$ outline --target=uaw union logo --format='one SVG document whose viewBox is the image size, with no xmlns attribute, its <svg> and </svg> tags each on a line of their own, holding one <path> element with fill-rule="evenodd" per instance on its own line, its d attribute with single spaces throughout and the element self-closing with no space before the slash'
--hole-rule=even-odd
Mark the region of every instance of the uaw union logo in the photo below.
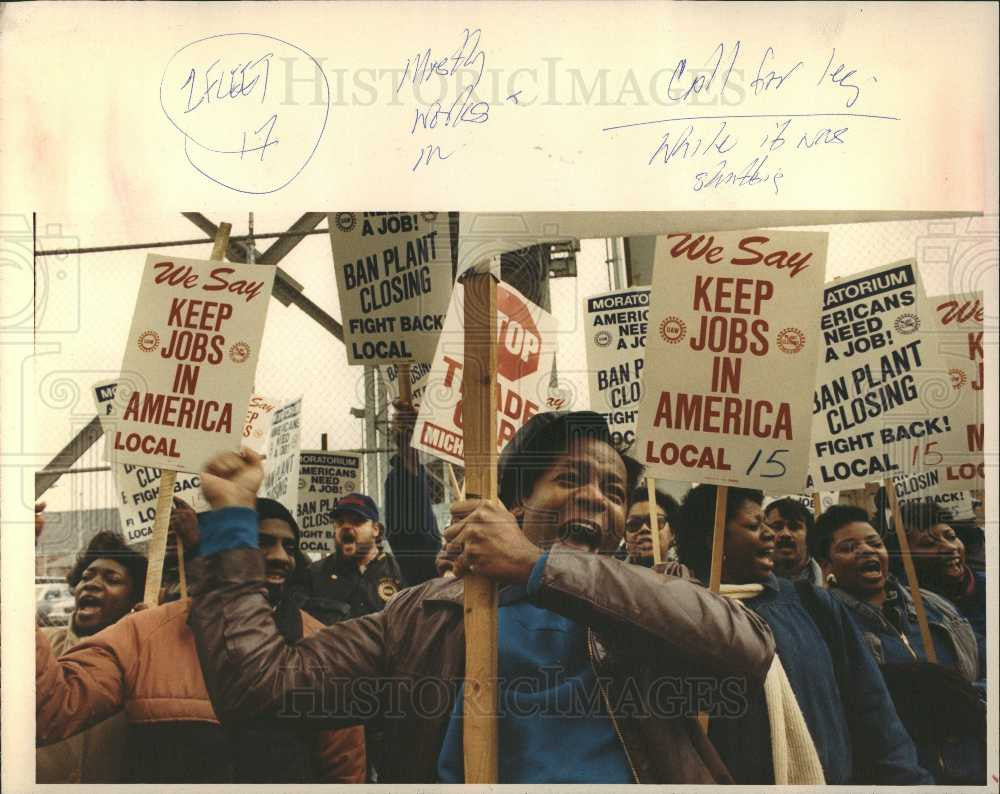
<svg viewBox="0 0 1000 794">
<path fill-rule="evenodd" d="M 960 390 L 967 383 L 967 376 L 963 369 L 957 368 L 953 368 L 949 370 L 949 374 L 952 386 L 954 390 Z"/>
<path fill-rule="evenodd" d="M 158 333 L 152 330 L 145 330 L 137 339 L 138 349 L 143 352 L 153 352 L 159 345 L 160 341 L 160 337 Z"/>
<path fill-rule="evenodd" d="M 678 344 L 686 335 L 686 325 L 681 319 L 675 316 L 668 316 L 661 321 L 659 328 L 659 332 L 662 339 L 670 344 Z"/>
<path fill-rule="evenodd" d="M 350 232 L 356 227 L 357 221 L 355 213 L 345 212 L 340 212 L 335 214 L 335 226 L 342 232 Z"/>
<path fill-rule="evenodd" d="M 345 490 L 349 493 L 355 491 L 356 483 L 352 480 L 346 480 L 344 483 Z"/>
<path fill-rule="evenodd" d="M 437 220 L 438 212 L 422 212 L 420 214 L 423 220 L 428 223 L 432 223 Z"/>
<path fill-rule="evenodd" d="M 903 313 L 894 321 L 894 327 L 897 332 L 906 335 L 911 334 L 919 330 L 921 324 L 918 315 L 911 313 Z"/>
<path fill-rule="evenodd" d="M 235 363 L 243 363 L 249 358 L 250 352 L 250 348 L 248 344 L 241 341 L 233 344 L 229 350 L 229 358 Z"/>
<path fill-rule="evenodd" d="M 600 330 L 594 337 L 594 342 L 600 347 L 606 347 L 612 343 L 612 334 L 606 330 Z"/>
<path fill-rule="evenodd" d="M 780 351 L 789 354 L 795 354 L 799 352 L 804 348 L 805 342 L 805 336 L 802 330 L 794 327 L 787 327 L 778 332 L 777 339 L 777 345 Z"/>
<path fill-rule="evenodd" d="M 387 602 L 398 592 L 399 588 L 396 582 L 387 577 L 382 579 L 381 579 L 377 587 L 377 591 L 379 596 L 383 601 Z"/>
</svg>

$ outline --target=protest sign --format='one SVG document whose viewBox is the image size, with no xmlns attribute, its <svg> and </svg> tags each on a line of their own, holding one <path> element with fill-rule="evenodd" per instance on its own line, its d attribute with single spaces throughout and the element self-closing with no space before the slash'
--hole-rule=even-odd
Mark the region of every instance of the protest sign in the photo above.
<svg viewBox="0 0 1000 794">
<path fill-rule="evenodd" d="M 304 552 L 320 553 L 323 557 L 335 551 L 331 513 L 339 499 L 349 493 L 359 491 L 362 460 L 359 454 L 348 452 L 302 450 L 300 457 L 298 480 L 298 503 L 295 513 L 300 529 L 300 549 Z"/>
<path fill-rule="evenodd" d="M 377 364 L 391 362 L 424 362 L 432 360 L 447 309 L 453 281 L 450 228 L 447 213 L 339 212 L 328 215 L 334 266 L 337 282 L 345 344 L 349 364 Z"/>
<path fill-rule="evenodd" d="M 591 410 L 601 413 L 607 421 L 615 442 L 627 446 L 634 442 L 636 418 L 641 394 L 641 375 L 644 362 L 650 292 L 647 287 L 605 293 L 587 298 L 585 311 L 587 356 Z"/>
<path fill-rule="evenodd" d="M 936 336 L 927 338 L 935 343 L 947 366 L 948 385 L 941 390 L 945 398 L 941 402 L 949 407 L 949 414 L 965 440 L 965 447 L 946 454 L 938 449 L 938 442 L 928 442 L 923 454 L 924 461 L 930 468 L 918 474 L 894 478 L 898 497 L 904 502 L 918 495 L 929 496 L 965 490 L 980 490 L 984 488 L 984 369 L 983 294 L 967 296 L 945 295 L 927 299 L 935 311 Z"/>
<path fill-rule="evenodd" d="M 562 400 L 559 396 L 548 394 L 556 342 L 556 319 L 507 284 L 499 283 L 496 289 L 497 323 L 497 448 L 502 449 L 524 422 L 536 413 L 550 410 Z M 412 447 L 458 465 L 464 465 L 462 406 L 462 384 L 464 353 L 463 322 L 464 290 L 460 283 L 454 289 L 440 340 L 427 381 L 411 443 Z"/>
<path fill-rule="evenodd" d="M 944 512 L 950 521 L 963 521 L 976 519 L 972 496 L 969 491 L 957 491 L 928 495 L 919 492 L 911 496 L 899 497 L 900 506 L 917 502 L 926 502 L 933 503 Z M 897 486 L 897 496 L 900 490 Z"/>
<path fill-rule="evenodd" d="M 242 417 L 250 395 L 275 268 L 267 265 L 243 266 L 150 254 L 146 260 L 122 366 L 123 376 L 137 384 L 123 409 L 112 408 L 115 430 L 106 437 L 105 458 L 109 461 L 155 466 L 178 471 L 198 471 L 212 456 L 225 449 L 238 450 L 241 441 Z"/>
<path fill-rule="evenodd" d="M 266 454 L 273 415 L 279 406 L 280 401 L 257 394 L 253 394 L 250 398 L 242 433 L 242 445 L 250 448 L 259 454 Z"/>
<path fill-rule="evenodd" d="M 298 473 L 300 462 L 301 412 L 303 399 L 299 398 L 283 405 L 273 413 L 270 425 L 263 481 L 260 491 L 262 496 L 274 499 L 282 504 L 294 515 L 298 501 Z"/>
<path fill-rule="evenodd" d="M 914 260 L 906 260 L 867 271 L 860 275 L 826 285 L 821 318 L 823 349 L 816 384 L 808 490 L 845 490 L 863 487 L 865 483 L 922 472 L 966 448 L 966 439 L 952 400 L 938 406 L 935 395 L 949 391 L 948 366 L 927 333 L 934 328 L 934 312 L 924 296 Z"/>
<path fill-rule="evenodd" d="M 411 399 L 413 404 L 420 404 L 427 382 L 427 375 L 430 371 L 431 367 L 430 363 L 412 364 L 409 369 L 411 387 Z M 391 364 L 378 368 L 384 384 L 389 401 L 392 402 L 400 398 L 400 385 L 398 378 L 400 368 L 396 365 Z"/>
<path fill-rule="evenodd" d="M 814 495 L 803 493 L 790 493 L 786 494 L 777 494 L 766 497 L 763 503 L 763 508 L 765 516 L 771 505 L 780 500 L 789 499 L 798 503 L 803 507 L 807 509 L 816 517 L 818 517 L 816 510 L 816 501 Z M 839 493 L 830 491 L 832 492 L 821 492 L 820 497 L 819 512 L 822 513 L 830 507 L 838 503 Z"/>
<path fill-rule="evenodd" d="M 129 545 L 144 542 L 152 536 L 156 515 L 156 505 L 162 473 L 160 469 L 154 467 L 112 463 L 111 467 L 119 497 L 118 513 L 121 532 Z M 191 473 L 179 473 L 174 481 L 173 494 L 187 503 L 197 512 L 211 510 L 210 506 L 202 494 L 199 475 Z M 94 386 L 95 400 L 104 433 L 113 432 L 114 422 L 108 418 L 114 406 L 119 384 L 115 381 L 98 383 Z"/>
<path fill-rule="evenodd" d="M 674 234 L 658 237 L 649 310 L 651 333 L 647 336 L 643 386 L 637 422 L 637 456 L 647 467 L 647 476 L 763 489 L 768 492 L 802 491 L 807 471 L 812 388 L 818 352 L 817 319 L 823 288 L 827 240 L 826 233 L 746 231 L 709 235 Z"/>
</svg>

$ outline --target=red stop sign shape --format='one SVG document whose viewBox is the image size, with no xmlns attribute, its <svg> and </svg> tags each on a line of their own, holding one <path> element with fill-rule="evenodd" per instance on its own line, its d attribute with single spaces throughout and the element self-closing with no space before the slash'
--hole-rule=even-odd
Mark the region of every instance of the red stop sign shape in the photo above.
<svg viewBox="0 0 1000 794">
<path fill-rule="evenodd" d="M 498 373 L 510 381 L 516 381 L 538 370 L 541 347 L 541 336 L 536 324 L 531 317 L 525 301 L 498 284 L 497 289 L 497 359 Z"/>
</svg>

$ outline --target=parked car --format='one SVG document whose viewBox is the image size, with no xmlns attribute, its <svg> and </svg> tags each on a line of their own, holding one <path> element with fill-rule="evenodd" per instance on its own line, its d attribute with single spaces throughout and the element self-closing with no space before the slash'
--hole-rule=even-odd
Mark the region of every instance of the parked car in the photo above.
<svg viewBox="0 0 1000 794">
<path fill-rule="evenodd" d="M 60 582 L 50 582 L 36 583 L 36 612 L 39 625 L 58 626 L 67 625 L 75 607 L 75 601 L 69 585 L 64 580 Z"/>
</svg>

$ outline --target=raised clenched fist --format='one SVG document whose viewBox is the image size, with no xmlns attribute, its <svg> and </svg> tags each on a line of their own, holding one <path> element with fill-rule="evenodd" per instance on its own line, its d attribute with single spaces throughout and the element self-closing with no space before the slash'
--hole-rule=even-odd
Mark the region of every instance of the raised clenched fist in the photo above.
<svg viewBox="0 0 1000 794">
<path fill-rule="evenodd" d="M 224 452 L 217 455 L 207 463 L 200 475 L 204 495 L 213 509 L 221 509 L 227 507 L 248 507 L 255 510 L 256 504 L 256 495 L 263 478 L 262 457 L 251 449 L 244 447 L 239 454 L 232 452 Z"/>
</svg>

